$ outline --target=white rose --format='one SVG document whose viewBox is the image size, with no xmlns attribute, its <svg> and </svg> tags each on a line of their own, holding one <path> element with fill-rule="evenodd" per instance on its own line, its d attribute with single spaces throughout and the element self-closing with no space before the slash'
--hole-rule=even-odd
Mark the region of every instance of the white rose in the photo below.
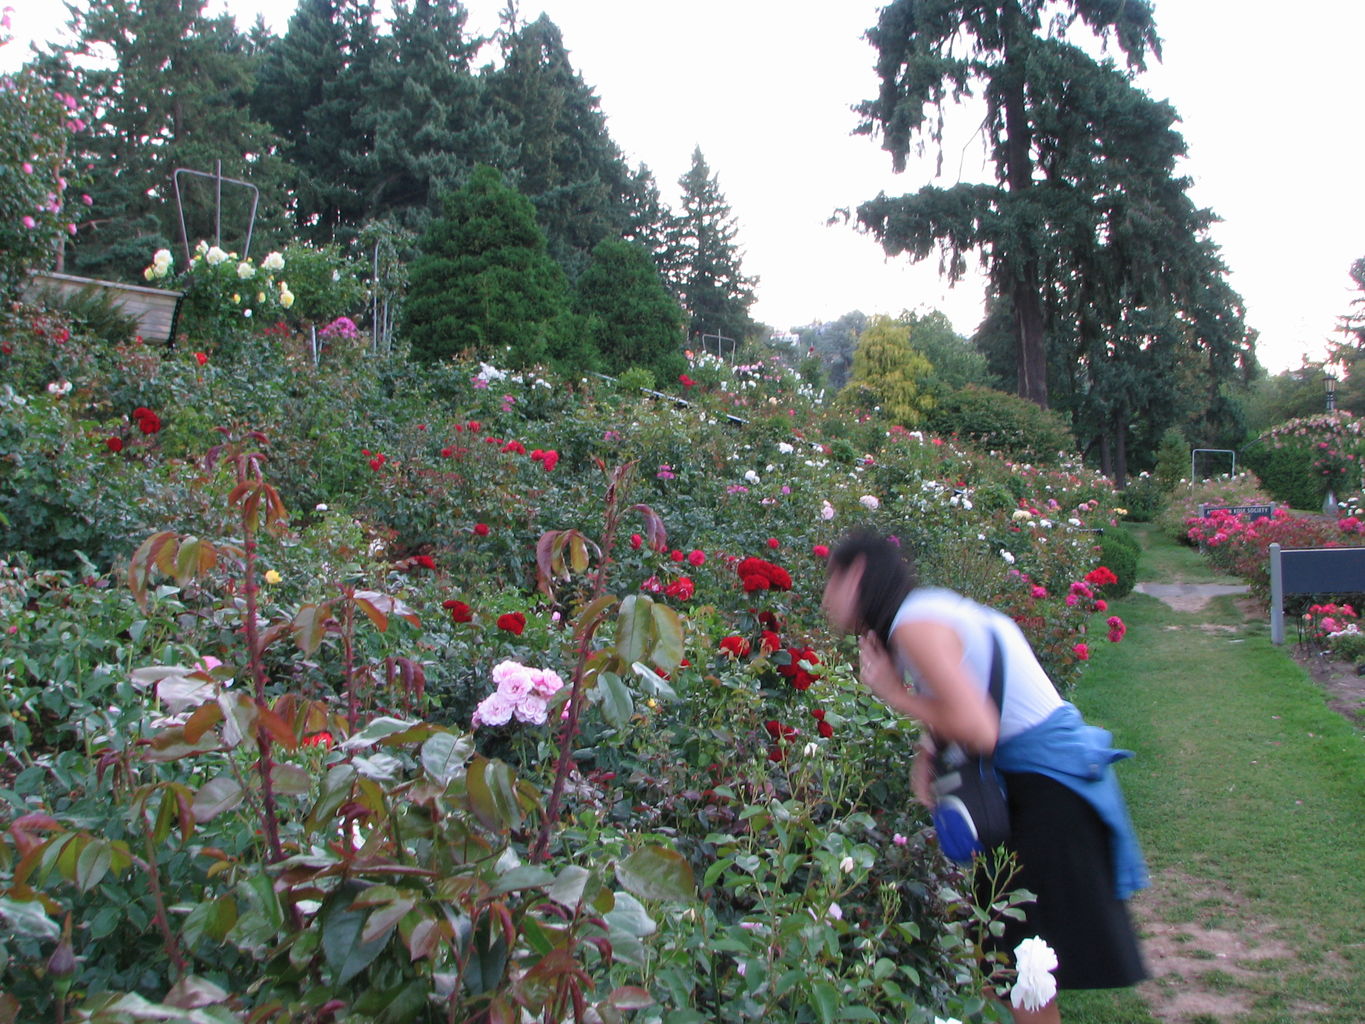
<svg viewBox="0 0 1365 1024">
<path fill-rule="evenodd" d="M 859 503 L 869 510 L 877 510 L 880 506 L 880 500 L 874 495 L 867 494 L 859 497 Z"/>
<path fill-rule="evenodd" d="M 282 270 L 285 264 L 283 256 L 278 252 L 270 252 L 262 261 L 262 267 L 268 271 L 274 272 Z"/>
<path fill-rule="evenodd" d="M 1055 997 L 1057 990 L 1055 978 L 1050 974 L 1059 966 L 1056 954 L 1042 938 L 1034 937 L 1022 941 L 1015 950 L 1017 978 L 1011 992 L 1011 1002 L 1014 1007 L 1035 1011 L 1039 1010 Z"/>
<path fill-rule="evenodd" d="M 240 279 L 245 280 L 254 277 L 255 273 L 255 269 L 248 261 L 241 261 L 237 267 L 237 275 Z"/>
<path fill-rule="evenodd" d="M 1015 556 L 1007 550 L 1002 550 L 1000 553 L 1001 557 L 1009 564 L 1013 565 L 1015 562 Z"/>
<path fill-rule="evenodd" d="M 205 255 L 205 260 L 211 265 L 216 265 L 221 263 L 228 259 L 228 254 L 216 245 L 209 248 Z"/>
</svg>

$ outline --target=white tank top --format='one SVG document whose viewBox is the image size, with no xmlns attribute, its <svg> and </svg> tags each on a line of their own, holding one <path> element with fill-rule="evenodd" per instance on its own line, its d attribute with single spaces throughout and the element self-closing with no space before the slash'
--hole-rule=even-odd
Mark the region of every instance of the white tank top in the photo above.
<svg viewBox="0 0 1365 1024">
<path fill-rule="evenodd" d="M 1034 654 L 1026 638 L 1016 623 L 1003 613 L 979 604 L 952 591 L 940 588 L 917 588 L 906 597 L 892 622 L 891 634 L 904 622 L 926 620 L 946 624 L 954 630 L 964 647 L 963 666 L 982 693 L 988 693 L 991 655 L 991 633 L 998 637 L 1003 665 L 1004 696 L 999 737 L 1002 742 L 1040 723 L 1064 702 Z M 913 681 L 917 692 L 933 696 L 925 683 L 915 677 L 908 664 L 898 657 L 902 671 Z"/>
</svg>

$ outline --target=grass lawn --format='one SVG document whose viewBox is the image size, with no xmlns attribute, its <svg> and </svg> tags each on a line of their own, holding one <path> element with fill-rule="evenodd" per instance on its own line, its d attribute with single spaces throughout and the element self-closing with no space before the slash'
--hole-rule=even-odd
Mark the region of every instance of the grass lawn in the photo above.
<svg viewBox="0 0 1365 1024">
<path fill-rule="evenodd" d="M 1178 612 L 1152 597 L 1135 593 L 1112 606 L 1128 623 L 1128 637 L 1119 645 L 1100 644 L 1074 698 L 1088 720 L 1113 731 L 1117 745 L 1139 753 L 1118 768 L 1152 872 L 1153 886 L 1133 901 L 1155 978 L 1134 992 L 1069 994 L 1062 1003 L 1067 1024 L 1119 1024 L 1152 1021 L 1358 1024 L 1365 1019 L 1365 943 L 1360 918 L 1365 906 L 1365 737 L 1327 705 L 1323 692 L 1285 651 L 1271 645 L 1264 616 L 1247 617 L 1236 598 L 1218 597 L 1197 612 Z M 1141 578 L 1158 582 L 1231 582 L 1208 571 L 1197 554 L 1146 527 L 1137 530 L 1144 544 Z"/>
</svg>

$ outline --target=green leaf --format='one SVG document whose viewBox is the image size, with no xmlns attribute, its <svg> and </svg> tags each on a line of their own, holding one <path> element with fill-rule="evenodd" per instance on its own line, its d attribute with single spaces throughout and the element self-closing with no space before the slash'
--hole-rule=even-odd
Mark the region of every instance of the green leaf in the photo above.
<svg viewBox="0 0 1365 1024">
<path fill-rule="evenodd" d="M 597 677 L 599 699 L 604 717 L 609 724 L 617 728 L 622 728 L 629 722 L 634 710 L 634 702 L 630 692 L 619 676 L 611 672 L 602 672 Z"/>
<path fill-rule="evenodd" d="M 366 943 L 382 940 L 388 936 L 404 916 L 414 908 L 416 900 L 410 898 L 403 898 L 372 910 L 361 934 L 361 940 Z"/>
<path fill-rule="evenodd" d="M 654 933 L 657 927 L 656 922 L 652 919 L 644 906 L 635 897 L 625 892 L 615 892 L 615 906 L 603 915 L 611 931 L 636 938 L 644 938 Z M 617 944 L 613 937 L 613 945 Z"/>
<path fill-rule="evenodd" d="M 93 838 L 81 852 L 77 860 L 75 876 L 75 883 L 80 892 L 88 892 L 98 884 L 109 870 L 112 858 L 109 843 Z"/>
<path fill-rule="evenodd" d="M 652 618 L 650 612 L 653 603 L 650 599 L 637 595 L 629 595 L 622 600 L 617 619 L 616 641 L 617 655 L 623 663 L 628 664 L 646 660 L 649 652 Z"/>
<path fill-rule="evenodd" d="M 48 917 L 42 903 L 37 900 L 20 901 L 0 896 L 0 913 L 15 936 L 46 941 L 57 939 L 61 933 L 60 926 Z"/>
<path fill-rule="evenodd" d="M 522 812 L 516 800 L 511 771 L 505 763 L 477 757 L 469 764 L 466 777 L 467 792 L 471 810 L 487 828 L 500 832 L 520 827 L 523 819 Z"/>
<path fill-rule="evenodd" d="M 645 846 L 635 851 L 617 865 L 616 872 L 621 884 L 632 893 L 644 899 L 689 901 L 695 898 L 695 881 L 690 864 L 678 852 L 659 846 Z"/>
<path fill-rule="evenodd" d="M 333 974 L 333 985 L 345 985 L 376 958 L 387 940 L 387 934 L 366 943 L 361 939 L 368 913 L 365 909 L 352 908 L 351 904 L 362 889 L 357 883 L 349 882 L 344 884 L 327 900 L 319 913 L 323 950 L 327 965 Z"/>
<path fill-rule="evenodd" d="M 591 871 L 576 865 L 567 865 L 559 872 L 548 892 L 549 898 L 572 912 L 582 901 L 584 891 L 592 875 Z"/>
<path fill-rule="evenodd" d="M 811 986 L 811 995 L 820 1020 L 824 1024 L 832 1024 L 839 1005 L 839 993 L 830 982 L 818 981 Z"/>
<path fill-rule="evenodd" d="M 465 735 L 458 736 L 451 733 L 438 733 L 426 741 L 421 748 L 420 757 L 424 770 L 443 786 L 448 786 L 462 774 L 464 766 L 474 752 L 474 743 L 472 737 Z"/>
<path fill-rule="evenodd" d="M 673 673 L 680 665 L 684 655 L 684 633 L 682 619 L 676 611 L 668 606 L 660 603 L 654 603 L 652 610 L 653 629 L 656 637 L 650 659 L 653 663 L 667 673 Z"/>
<path fill-rule="evenodd" d="M 491 894 L 498 895 L 509 892 L 528 889 L 544 889 L 553 885 L 556 877 L 547 869 L 534 865 L 522 865 L 511 869 L 500 876 L 497 883 L 491 890 Z"/>
<path fill-rule="evenodd" d="M 311 790 L 313 776 L 310 772 L 298 765 L 286 763 L 278 763 L 273 766 L 272 777 L 273 788 L 276 794 L 297 796 L 306 794 Z"/>
<path fill-rule="evenodd" d="M 344 802 L 349 799 L 358 772 L 352 765 L 342 763 L 330 768 L 322 783 L 321 793 L 306 819 L 306 827 L 315 832 L 325 826 L 331 828 L 331 820 L 333 815 Z"/>
<path fill-rule="evenodd" d="M 343 750 L 352 751 L 373 745 L 388 737 L 413 729 L 423 723 L 406 721 L 387 716 L 381 716 L 373 720 L 358 732 L 343 740 L 340 746 Z"/>
<path fill-rule="evenodd" d="M 244 795 L 242 785 L 231 775 L 223 774 L 209 781 L 194 796 L 192 807 L 196 822 L 203 823 L 209 821 L 220 814 L 236 807 L 241 804 Z"/>
</svg>

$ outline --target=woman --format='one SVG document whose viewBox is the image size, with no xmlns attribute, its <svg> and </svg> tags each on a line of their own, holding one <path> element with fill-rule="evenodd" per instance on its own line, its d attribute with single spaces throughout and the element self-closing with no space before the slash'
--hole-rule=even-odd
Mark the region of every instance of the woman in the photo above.
<svg viewBox="0 0 1365 1024">
<path fill-rule="evenodd" d="M 970 753 L 993 753 L 1008 795 L 1011 836 L 1005 847 L 1016 854 L 1019 872 L 1011 885 L 1036 893 L 1037 902 L 1024 905 L 1025 921 L 1005 920 L 1005 934 L 990 947 L 1011 953 L 1024 938 L 1040 935 L 1057 954 L 1056 980 L 1059 988 L 1111 988 L 1132 985 L 1146 976 L 1124 900 L 1146 884 L 1146 871 L 1110 764 L 1130 754 L 1112 749 L 1108 732 L 1084 724 L 1074 706 L 1060 698 L 1017 625 L 1006 616 L 945 589 L 916 587 L 913 571 L 895 543 L 868 533 L 847 537 L 831 554 L 823 607 L 834 628 L 861 635 L 861 679 L 889 707 L 921 722 L 925 733 L 911 770 L 912 789 L 921 802 L 933 807 L 932 764 L 935 745 L 957 744 Z M 1004 698 L 999 712 L 987 693 L 993 650 L 997 643 L 1004 671 Z M 1054 1024 L 1061 1020 L 1055 999 L 1038 1011 L 1011 1008 L 1015 1021 Z"/>
</svg>

